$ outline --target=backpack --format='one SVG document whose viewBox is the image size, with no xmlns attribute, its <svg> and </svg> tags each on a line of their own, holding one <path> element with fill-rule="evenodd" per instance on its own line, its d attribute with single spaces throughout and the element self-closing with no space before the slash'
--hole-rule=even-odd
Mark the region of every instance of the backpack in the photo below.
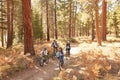
<svg viewBox="0 0 120 80">
<path fill-rule="evenodd" d="M 57 58 L 58 57 L 59 57 L 63 56 L 63 52 L 59 51 L 56 53 Z"/>
<path fill-rule="evenodd" d="M 53 47 L 58 47 L 58 46 L 57 42 L 53 42 Z"/>
</svg>

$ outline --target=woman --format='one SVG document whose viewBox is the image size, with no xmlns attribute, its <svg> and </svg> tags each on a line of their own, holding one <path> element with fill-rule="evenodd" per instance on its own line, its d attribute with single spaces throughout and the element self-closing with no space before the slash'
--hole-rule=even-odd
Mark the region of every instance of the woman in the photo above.
<svg viewBox="0 0 120 80">
<path fill-rule="evenodd" d="M 63 49 L 61 47 L 57 50 L 59 51 L 56 53 L 57 58 L 62 62 L 61 66 L 65 65 L 64 64 L 64 56 Z"/>
</svg>

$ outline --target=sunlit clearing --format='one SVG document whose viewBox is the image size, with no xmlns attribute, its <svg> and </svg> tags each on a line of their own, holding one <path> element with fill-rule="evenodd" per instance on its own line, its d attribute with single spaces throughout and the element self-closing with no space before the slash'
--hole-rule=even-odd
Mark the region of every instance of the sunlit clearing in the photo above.
<svg viewBox="0 0 120 80">
<path fill-rule="evenodd" d="M 73 49 L 72 47 L 70 51 L 71 55 L 74 55 L 79 54 L 80 50 L 79 47 L 73 47 Z"/>
</svg>

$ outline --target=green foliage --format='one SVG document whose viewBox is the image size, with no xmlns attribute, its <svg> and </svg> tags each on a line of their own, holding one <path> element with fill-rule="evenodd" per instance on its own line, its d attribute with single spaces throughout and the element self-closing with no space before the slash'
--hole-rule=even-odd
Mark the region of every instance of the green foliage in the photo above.
<svg viewBox="0 0 120 80">
<path fill-rule="evenodd" d="M 111 7 L 110 5 L 109 8 L 108 13 L 107 17 L 108 15 L 107 22 L 108 32 L 111 34 L 113 34 L 114 32 L 115 36 L 118 36 L 120 32 L 120 10 L 119 12 L 120 8 L 120 2 L 119 4 L 120 1 L 119 1 L 115 3 L 112 5 L 115 5 Z M 112 3 L 109 3 L 109 5 L 113 4 Z M 117 33 L 117 34 L 116 35 L 116 33 Z"/>
<path fill-rule="evenodd" d="M 34 38 L 36 39 L 41 38 L 39 39 L 43 39 L 43 30 L 42 23 L 40 23 L 39 16 L 39 14 L 37 12 L 34 16 L 33 14 L 33 30 Z"/>
<path fill-rule="evenodd" d="M 14 8 L 15 6 L 14 11 L 14 27 L 13 25 L 14 29 L 14 34 L 15 36 L 14 41 L 19 42 L 23 42 L 24 33 L 23 24 L 23 20 L 21 12 L 22 14 L 22 1 L 20 0 L 15 0 L 14 3 Z"/>
</svg>

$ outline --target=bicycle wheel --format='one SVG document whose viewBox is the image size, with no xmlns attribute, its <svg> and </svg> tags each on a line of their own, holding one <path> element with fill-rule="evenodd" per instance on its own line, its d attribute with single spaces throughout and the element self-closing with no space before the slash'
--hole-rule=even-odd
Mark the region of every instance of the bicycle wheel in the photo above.
<svg viewBox="0 0 120 80">
<path fill-rule="evenodd" d="M 50 63 L 49 62 L 49 58 L 50 57 L 46 56 L 46 64 Z"/>
<path fill-rule="evenodd" d="M 54 52 L 52 55 L 52 59 L 54 60 L 56 55 L 55 54 Z"/>
<path fill-rule="evenodd" d="M 55 58 L 55 54 L 56 56 L 55 49 L 54 47 L 53 50 L 53 51 L 51 56 L 54 61 Z"/>
<path fill-rule="evenodd" d="M 40 66 L 43 66 L 44 64 L 44 60 L 41 56 L 40 61 Z"/>
</svg>

